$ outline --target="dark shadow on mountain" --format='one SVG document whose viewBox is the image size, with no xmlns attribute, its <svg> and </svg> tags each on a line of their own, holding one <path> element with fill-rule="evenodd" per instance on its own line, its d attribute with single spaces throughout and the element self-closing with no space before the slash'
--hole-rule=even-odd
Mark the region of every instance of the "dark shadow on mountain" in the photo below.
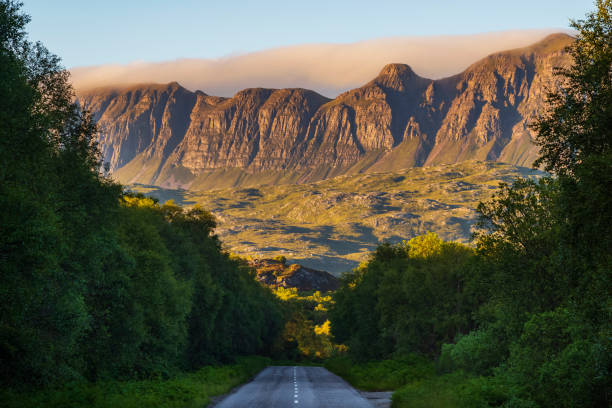
<svg viewBox="0 0 612 408">
<path fill-rule="evenodd" d="M 184 198 L 188 191 L 183 189 L 167 189 L 156 186 L 137 183 L 135 183 L 127 187 L 128 190 L 136 193 L 141 192 L 146 196 L 159 200 L 160 204 L 163 204 L 168 201 L 172 200 L 177 204 L 183 206 L 191 206 L 197 203 L 196 201 Z"/>
<path fill-rule="evenodd" d="M 338 257 L 330 256 L 326 256 L 315 256 L 303 259 L 292 259 L 291 262 L 295 262 L 306 267 L 319 270 L 325 271 L 330 273 L 337 277 L 338 277 L 344 272 L 350 271 L 358 266 L 360 262 L 353 261 Z"/>
</svg>

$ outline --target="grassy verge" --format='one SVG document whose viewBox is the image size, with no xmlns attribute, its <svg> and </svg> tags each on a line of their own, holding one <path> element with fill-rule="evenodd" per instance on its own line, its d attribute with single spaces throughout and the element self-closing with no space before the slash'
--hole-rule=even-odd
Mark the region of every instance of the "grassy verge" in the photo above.
<svg viewBox="0 0 612 408">
<path fill-rule="evenodd" d="M 412 355 L 396 359 L 358 363 L 346 357 L 336 357 L 328 359 L 325 363 L 325 367 L 329 370 L 343 378 L 356 388 L 368 391 L 385 391 L 395 390 L 407 384 L 436 375 L 433 364 L 423 357 Z"/>
<path fill-rule="evenodd" d="M 471 378 L 460 372 L 438 376 L 435 376 L 408 384 L 400 388 L 393 394 L 393 408 L 402 408 L 406 407 L 415 408 L 439 408 L 472 407 L 487 407 L 489 406 L 477 390 L 479 379 L 475 378 Z"/>
<path fill-rule="evenodd" d="M 408 356 L 398 359 L 358 363 L 346 357 L 336 357 L 329 359 L 325 362 L 325 367 L 346 380 L 358 389 L 370 391 L 394 391 L 392 402 L 392 408 L 474 408 L 500 406 L 507 398 L 503 390 L 495 385 L 490 378 L 474 377 L 462 372 L 456 372 L 448 374 L 436 375 L 434 363 L 421 356 Z"/>
<path fill-rule="evenodd" d="M 269 364 L 271 360 L 261 357 L 240 358 L 236 364 L 216 367 L 208 366 L 192 373 L 186 373 L 167 380 L 117 381 L 107 381 L 95 383 L 81 383 L 32 392 L 6 390 L 0 391 L 0 405 L 5 408 L 32 408 L 37 407 L 60 408 L 109 408 L 113 407 L 132 408 L 203 408 L 209 403 L 210 397 L 221 394 L 246 381 Z"/>
</svg>

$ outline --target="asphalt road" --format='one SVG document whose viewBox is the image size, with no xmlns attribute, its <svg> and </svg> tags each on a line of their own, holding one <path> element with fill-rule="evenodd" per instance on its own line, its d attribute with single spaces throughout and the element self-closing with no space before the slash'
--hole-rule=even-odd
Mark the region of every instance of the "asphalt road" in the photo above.
<svg viewBox="0 0 612 408">
<path fill-rule="evenodd" d="M 374 407 L 354 389 L 343 380 L 322 367 L 298 367 L 276 366 L 266 368 L 251 382 L 247 383 L 218 403 L 214 408 L 238 408 L 242 407 L 257 408 L 358 408 L 372 408 Z"/>
</svg>

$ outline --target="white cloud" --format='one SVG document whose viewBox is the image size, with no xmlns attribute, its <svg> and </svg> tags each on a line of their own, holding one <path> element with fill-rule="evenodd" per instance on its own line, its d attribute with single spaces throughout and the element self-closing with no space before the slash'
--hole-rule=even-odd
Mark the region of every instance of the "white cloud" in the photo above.
<svg viewBox="0 0 612 408">
<path fill-rule="evenodd" d="M 122 65 L 107 65 L 71 68 L 73 84 L 78 91 L 97 87 L 143 83 L 164 83 L 176 81 L 190 90 L 200 89 L 210 95 L 229 96 L 242 89 L 252 87 L 268 87 L 272 88 L 299 87 L 314 90 L 326 96 L 333 97 L 346 90 L 360 86 L 374 78 L 386 63 L 407 63 L 420 76 L 437 79 L 459 73 L 476 61 L 494 52 L 526 46 L 557 30 L 529 30 L 467 35 L 424 37 L 395 37 L 345 44 L 314 44 L 298 45 L 215 59 L 181 59 L 173 61 L 153 63 L 138 62 Z"/>
</svg>

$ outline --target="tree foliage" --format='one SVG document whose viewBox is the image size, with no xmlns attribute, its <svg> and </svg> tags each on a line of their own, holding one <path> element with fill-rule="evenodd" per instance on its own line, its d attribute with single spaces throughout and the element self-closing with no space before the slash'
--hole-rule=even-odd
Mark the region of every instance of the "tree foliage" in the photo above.
<svg viewBox="0 0 612 408">
<path fill-rule="evenodd" d="M 417 353 L 436 355 L 442 343 L 453 339 L 458 333 L 467 331 L 473 324 L 470 314 L 472 306 L 466 296 L 465 280 L 470 271 L 469 264 L 474 255 L 472 250 L 460 244 L 443 242 L 435 234 L 431 233 L 397 245 L 382 244 L 367 263 L 351 274 L 346 275 L 343 279 L 341 288 L 334 295 L 335 303 L 330 310 L 332 332 L 338 342 L 347 344 L 352 352 L 360 358 L 383 358 L 395 353 L 404 354 Z"/>
<path fill-rule="evenodd" d="M 46 50 L 42 44 L 28 42 L 24 28 L 30 18 L 20 12 L 21 3 L 10 0 L 0 0 L 0 193 L 0 382 L 4 385 L 33 384 L 40 385 L 82 379 L 150 377 L 213 362 L 223 362 L 241 354 L 266 353 L 283 325 L 278 303 L 271 292 L 256 284 L 249 269 L 223 252 L 214 231 L 214 217 L 202 208 L 184 209 L 169 202 L 161 206 L 152 199 L 127 193 L 100 172 L 100 156 L 95 142 L 96 126 L 91 117 L 74 103 L 74 94 L 58 58 Z"/>
<path fill-rule="evenodd" d="M 330 331 L 330 322 L 328 318 L 327 311 L 332 301 L 331 296 L 317 291 L 313 293 L 298 292 L 297 288 L 289 288 L 279 287 L 274 290 L 277 297 L 282 300 L 285 324 L 281 334 L 274 346 L 274 354 L 278 357 L 282 356 L 297 360 L 304 359 L 311 360 L 320 360 L 345 350 L 344 346 L 333 343 Z"/>
<path fill-rule="evenodd" d="M 588 14 L 585 20 L 572 21 L 571 25 L 578 33 L 576 40 L 568 50 L 574 62 L 568 67 L 559 67 L 557 72 L 564 81 L 561 89 L 550 92 L 548 96 L 548 111 L 534 126 L 537 133 L 536 141 L 540 148 L 540 156 L 535 165 L 544 165 L 545 169 L 561 175 L 573 173 L 575 166 L 581 163 L 590 156 L 603 155 L 609 157 L 612 145 L 612 0 L 596 0 L 597 11 Z"/>
</svg>

